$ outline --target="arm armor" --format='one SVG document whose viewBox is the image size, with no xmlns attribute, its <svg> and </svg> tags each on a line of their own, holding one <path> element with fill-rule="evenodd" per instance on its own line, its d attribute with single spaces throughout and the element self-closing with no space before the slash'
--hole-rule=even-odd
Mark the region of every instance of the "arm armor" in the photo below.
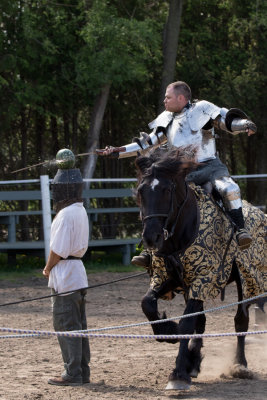
<svg viewBox="0 0 267 400">
<path fill-rule="evenodd" d="M 241 132 L 246 132 L 250 129 L 256 132 L 257 128 L 255 124 L 251 121 L 247 119 L 247 115 L 242 111 L 238 109 L 234 108 L 228 110 L 225 108 L 220 109 L 220 115 L 215 119 L 214 124 L 215 127 L 228 132 L 235 135 Z"/>
<path fill-rule="evenodd" d="M 165 129 L 163 128 L 157 127 L 149 134 L 142 132 L 141 131 L 139 139 L 138 137 L 134 138 L 132 143 L 122 147 L 126 148 L 125 149 L 125 151 L 119 153 L 119 158 L 124 158 L 133 156 L 137 156 L 137 153 L 145 153 L 145 152 L 152 147 L 157 147 L 162 144 L 166 143 L 167 139 L 165 133 Z"/>
</svg>

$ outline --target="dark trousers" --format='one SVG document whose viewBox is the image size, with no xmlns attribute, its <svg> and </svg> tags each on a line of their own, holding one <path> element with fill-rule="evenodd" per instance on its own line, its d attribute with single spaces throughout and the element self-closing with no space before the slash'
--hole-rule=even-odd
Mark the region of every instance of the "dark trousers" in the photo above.
<svg viewBox="0 0 267 400">
<path fill-rule="evenodd" d="M 214 180 L 218 179 L 225 176 L 226 177 L 230 176 L 228 169 L 225 164 L 224 165 L 218 157 L 217 158 L 209 160 L 205 162 L 200 163 L 199 167 L 194 171 L 188 174 L 186 180 L 189 182 L 193 182 L 198 185 L 201 185 L 209 181 L 213 184 Z"/>
<path fill-rule="evenodd" d="M 90 350 L 88 338 L 75 338 L 58 336 L 58 340 L 61 350 L 65 371 L 61 376 L 65 379 L 77 383 L 89 381 L 90 371 L 89 365 L 90 359 Z M 86 290 L 80 290 L 69 295 L 52 297 L 53 311 L 53 323 L 55 331 L 87 330 L 87 325 L 85 309 L 85 298 Z"/>
</svg>

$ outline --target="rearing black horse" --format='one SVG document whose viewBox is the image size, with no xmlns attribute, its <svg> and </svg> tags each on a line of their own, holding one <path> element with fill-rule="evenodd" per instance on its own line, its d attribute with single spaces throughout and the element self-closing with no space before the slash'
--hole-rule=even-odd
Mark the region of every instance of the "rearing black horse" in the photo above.
<svg viewBox="0 0 267 400">
<path fill-rule="evenodd" d="M 266 215 L 246 202 L 245 216 L 254 240 L 250 248 L 245 251 L 239 250 L 234 235 L 234 228 L 230 220 L 215 202 L 201 188 L 187 183 L 185 177 L 197 164 L 186 156 L 191 149 L 177 149 L 169 151 L 158 149 L 148 156 L 139 156 L 136 160 L 138 175 L 137 200 L 139 204 L 143 226 L 143 244 L 152 251 L 152 261 L 150 271 L 151 280 L 149 289 L 142 301 L 142 308 L 149 321 L 165 319 L 167 315 L 160 315 L 157 304 L 158 299 L 173 295 L 175 291 L 182 292 L 186 300 L 185 314 L 194 313 L 203 310 L 203 303 L 206 299 L 218 296 L 228 283 L 235 281 L 237 286 L 238 301 L 267 291 L 267 275 L 264 249 L 265 243 Z M 175 367 L 170 375 L 167 389 L 185 389 L 190 387 L 191 377 L 196 377 L 200 370 L 202 339 L 186 340 L 181 340 Z M 204 313 L 200 315 L 182 319 L 178 324 L 173 321 L 151 325 L 155 334 L 191 334 L 204 332 L 206 319 Z M 238 306 L 234 320 L 236 332 L 247 332 L 249 323 L 248 304 Z M 235 356 L 235 363 L 247 368 L 245 353 L 245 336 L 239 336 L 237 340 L 237 348 Z M 177 340 L 167 339 L 168 342 L 176 343 Z"/>
</svg>

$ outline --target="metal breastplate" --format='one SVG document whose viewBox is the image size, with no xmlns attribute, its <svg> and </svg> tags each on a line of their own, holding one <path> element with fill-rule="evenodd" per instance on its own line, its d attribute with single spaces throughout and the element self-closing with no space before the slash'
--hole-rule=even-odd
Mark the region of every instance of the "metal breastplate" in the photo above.
<svg viewBox="0 0 267 400">
<path fill-rule="evenodd" d="M 178 147 L 182 146 L 195 145 L 198 147 L 197 158 L 197 162 L 202 162 L 208 159 L 216 158 L 216 149 L 215 142 L 214 133 L 213 129 L 209 130 L 200 129 L 194 132 L 190 127 L 189 122 L 189 115 L 191 109 L 181 112 L 183 113 L 175 114 L 173 120 L 169 126 L 167 130 L 168 145 Z"/>
</svg>

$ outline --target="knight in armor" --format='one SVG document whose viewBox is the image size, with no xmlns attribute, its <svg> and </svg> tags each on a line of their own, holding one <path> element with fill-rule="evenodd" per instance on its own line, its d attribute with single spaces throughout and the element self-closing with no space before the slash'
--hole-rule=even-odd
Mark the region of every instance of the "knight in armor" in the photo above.
<svg viewBox="0 0 267 400">
<path fill-rule="evenodd" d="M 200 185 L 210 182 L 212 186 L 221 196 L 224 206 L 236 227 L 236 237 L 238 245 L 242 249 L 248 248 L 252 240 L 250 233 L 246 230 L 243 217 L 241 196 L 239 187 L 230 176 L 228 169 L 217 156 L 215 142 L 214 127 L 234 135 L 245 131 L 249 136 L 255 133 L 257 129 L 255 124 L 249 120 L 244 112 L 236 108 L 228 109 L 219 107 L 205 100 L 191 102 L 191 89 L 185 82 L 179 81 L 170 84 L 166 90 L 164 102 L 165 111 L 149 124 L 151 134 L 141 133 L 139 138 L 135 138 L 132 143 L 122 147 L 120 152 L 115 154 L 120 158 L 132 156 L 148 151 L 152 147 L 157 147 L 165 144 L 168 148 L 192 145 L 197 147 L 197 160 L 200 164 L 196 171 L 190 173 L 186 179 Z M 133 258 L 132 263 L 145 266 L 149 263 L 149 254 L 144 250 L 140 255 Z M 104 155 L 114 153 L 115 148 L 106 146 Z"/>
<path fill-rule="evenodd" d="M 87 214 L 82 201 L 83 180 L 79 169 L 72 168 L 75 161 L 74 153 L 67 149 L 63 149 L 58 152 L 56 159 L 59 168 L 51 184 L 53 204 L 56 214 L 51 226 L 50 245 L 50 252 L 43 274 L 48 280 L 48 285 L 56 296 L 52 296 L 53 324 L 55 331 L 78 331 L 87 329 L 85 306 L 85 297 L 88 284 L 87 275 L 81 258 L 87 250 L 89 237 L 89 227 Z M 61 350 L 64 366 L 64 371 L 62 375 L 48 380 L 49 384 L 61 386 L 76 386 L 89 383 L 90 375 L 89 363 L 90 359 L 90 351 L 88 338 L 75 338 L 58 336 L 58 340 Z"/>
</svg>

